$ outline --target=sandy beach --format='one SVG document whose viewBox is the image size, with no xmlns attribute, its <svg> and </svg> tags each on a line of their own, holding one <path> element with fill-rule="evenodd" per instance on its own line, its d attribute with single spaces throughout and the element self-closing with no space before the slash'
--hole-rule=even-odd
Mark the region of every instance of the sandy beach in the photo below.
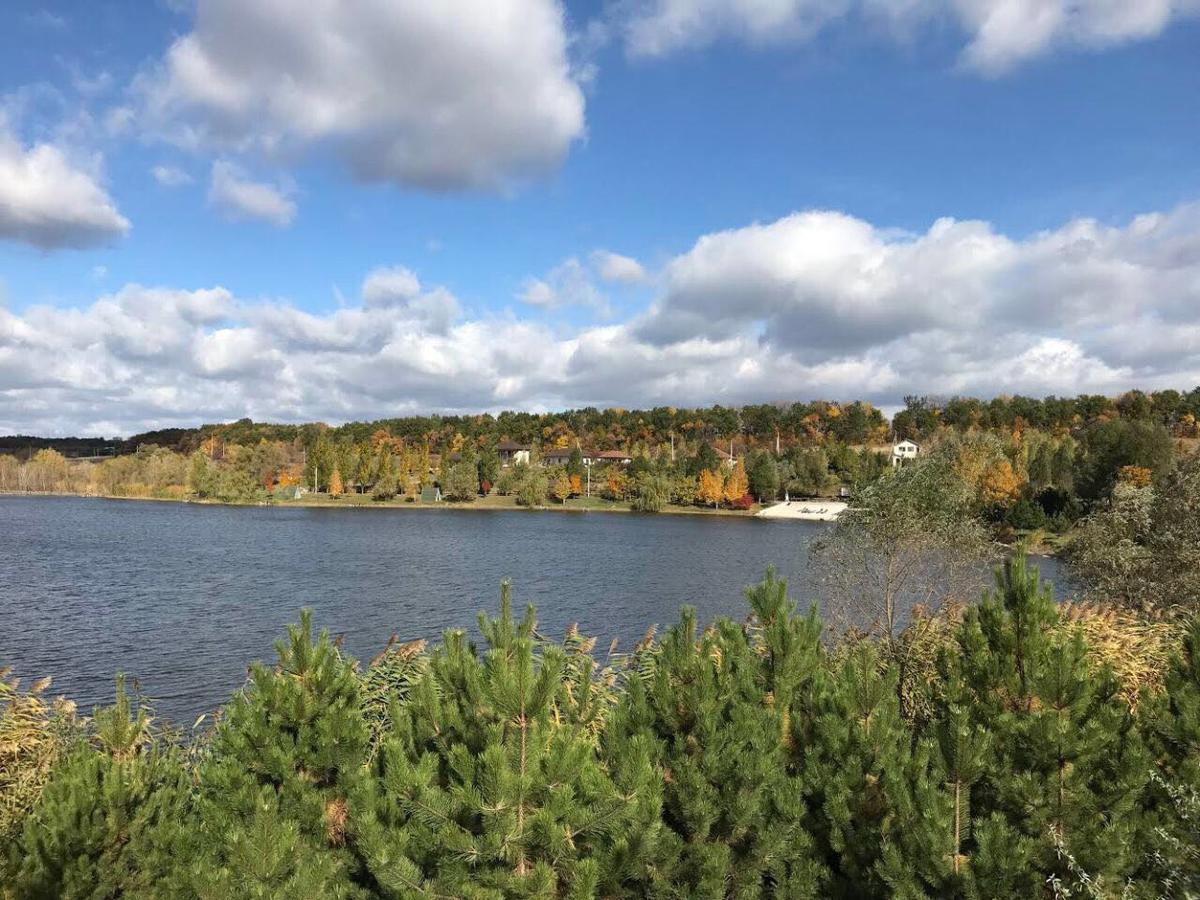
<svg viewBox="0 0 1200 900">
<path fill-rule="evenodd" d="M 765 518 L 775 518 L 796 519 L 814 521 L 835 521 L 838 517 L 847 507 L 846 502 L 831 500 L 790 500 L 770 506 L 758 512 L 757 516 Z"/>
</svg>

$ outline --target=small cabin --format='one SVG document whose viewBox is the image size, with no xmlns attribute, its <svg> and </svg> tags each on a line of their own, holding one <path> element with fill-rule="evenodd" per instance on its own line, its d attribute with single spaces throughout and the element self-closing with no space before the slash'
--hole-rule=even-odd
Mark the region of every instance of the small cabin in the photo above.
<svg viewBox="0 0 1200 900">
<path fill-rule="evenodd" d="M 891 460 L 893 467 L 900 466 L 915 459 L 918 455 L 920 451 L 920 447 L 916 442 L 906 439 L 893 444 Z"/>
<path fill-rule="evenodd" d="M 503 466 L 509 466 L 519 463 L 529 464 L 532 445 L 518 443 L 510 440 L 505 440 L 497 444 L 497 454 Z"/>
<path fill-rule="evenodd" d="M 613 450 L 607 450 L 594 455 L 595 462 L 606 464 L 627 465 L 632 462 L 632 457 L 623 451 Z"/>
</svg>

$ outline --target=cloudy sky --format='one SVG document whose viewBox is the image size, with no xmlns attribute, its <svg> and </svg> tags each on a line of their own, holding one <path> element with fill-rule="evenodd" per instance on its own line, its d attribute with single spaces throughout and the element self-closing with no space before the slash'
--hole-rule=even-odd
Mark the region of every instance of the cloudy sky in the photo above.
<svg viewBox="0 0 1200 900">
<path fill-rule="evenodd" d="M 0 433 L 125 434 L 146 428 L 237 418 L 341 421 L 418 412 L 865 398 L 892 407 L 906 394 L 1076 393 L 1200 385 L 1200 0 L 338 0 L 7 0 L 0 37 Z"/>
</svg>

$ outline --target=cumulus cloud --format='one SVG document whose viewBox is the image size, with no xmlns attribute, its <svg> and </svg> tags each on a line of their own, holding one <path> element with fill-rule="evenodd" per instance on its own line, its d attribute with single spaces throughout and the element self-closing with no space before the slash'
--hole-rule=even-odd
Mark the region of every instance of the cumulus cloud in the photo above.
<svg viewBox="0 0 1200 900">
<path fill-rule="evenodd" d="M 360 304 L 315 313 L 281 301 L 242 300 L 220 287 L 190 291 L 128 285 L 82 309 L 31 307 L 18 314 L 0 305 L 0 433 L 123 430 L 237 418 L 340 421 L 419 412 L 752 402 L 823 397 L 896 405 L 905 394 L 1071 394 L 1200 385 L 1200 204 L 1113 224 L 1080 219 L 1029 237 L 1006 236 L 987 223 L 941 219 L 919 234 L 903 234 L 838 212 L 804 211 L 773 222 L 705 235 L 655 274 L 658 296 L 650 308 L 627 320 L 565 330 L 509 313 L 466 317 L 449 289 L 427 285 L 402 265 L 376 268 L 363 278 Z"/>
<path fill-rule="evenodd" d="M 607 298 L 594 284 L 592 271 L 576 258 L 571 257 L 552 269 L 542 277 L 526 279 L 518 295 L 519 299 L 528 305 L 548 310 L 555 310 L 573 306 L 588 308 L 603 316 L 611 315 L 611 309 Z"/>
<path fill-rule="evenodd" d="M 369 273 L 364 280 L 361 290 L 364 305 L 370 309 L 389 309 L 402 311 L 433 333 L 444 334 L 461 313 L 457 299 L 446 288 L 438 287 L 425 291 L 415 273 L 403 266 L 378 267 Z"/>
<path fill-rule="evenodd" d="M 152 176 L 159 185 L 166 187 L 180 187 L 194 182 L 192 176 L 178 167 L 163 164 L 159 164 L 152 167 L 151 172 Z"/>
<path fill-rule="evenodd" d="M 332 146 L 359 178 L 434 189 L 500 187 L 553 170 L 584 131 L 584 98 L 568 60 L 564 13 L 558 0 L 458 0 L 454 3 L 384 0 L 347 4 L 333 0 L 312 0 L 299 15 L 291 5 L 270 0 L 198 0 L 193 29 L 175 41 L 157 68 L 139 80 L 145 126 L 183 144 L 287 153 L 318 145 Z"/>
<path fill-rule="evenodd" d="M 108 242 L 129 232 L 130 223 L 118 210 L 116 204 L 101 185 L 98 177 L 99 159 L 95 158 L 81 165 L 55 144 L 42 142 L 26 148 L 10 131 L 0 115 L 0 238 L 22 242 L 44 250 L 88 247 Z"/>
<path fill-rule="evenodd" d="M 987 222 L 941 219 L 920 235 L 899 235 L 838 212 L 816 211 L 793 214 L 778 221 L 704 236 L 687 252 L 668 263 L 663 296 L 637 326 L 639 334 L 652 343 L 663 344 L 750 328 L 770 342 L 813 360 L 854 353 L 921 333 L 943 331 L 971 334 L 1025 328 L 1106 343 L 1106 350 L 1135 361 L 1111 339 L 1130 323 L 1154 319 L 1170 325 L 1195 320 L 1200 291 L 1200 205 L 1188 205 L 1166 214 L 1140 216 L 1123 226 L 1109 226 L 1084 218 L 1019 241 L 996 232 Z"/>
<path fill-rule="evenodd" d="M 898 35 L 908 35 L 916 28 L 947 21 L 960 30 L 967 40 L 961 56 L 965 64 L 983 73 L 1000 74 L 1022 62 L 1060 47 L 1099 48 L 1154 37 L 1180 18 L 1200 14 L 1198 0 L 1137 0 L 1131 3 L 1108 0 L 911 0 L 899 3 L 888 0 L 636 0 L 621 7 L 626 13 L 623 25 L 628 52 L 636 56 L 657 56 L 684 48 L 702 46 L 725 37 L 756 43 L 807 41 L 835 22 L 862 22 Z"/>
<path fill-rule="evenodd" d="M 603 281 L 627 284 L 635 284 L 647 280 L 647 274 L 643 266 L 636 259 L 605 250 L 597 250 L 591 254 L 591 264 Z"/>
<path fill-rule="evenodd" d="M 270 184 L 252 181 L 239 166 L 224 160 L 217 160 L 212 166 L 208 202 L 230 221 L 260 220 L 281 228 L 291 224 L 297 212 L 296 204 L 286 195 L 286 189 Z"/>
</svg>

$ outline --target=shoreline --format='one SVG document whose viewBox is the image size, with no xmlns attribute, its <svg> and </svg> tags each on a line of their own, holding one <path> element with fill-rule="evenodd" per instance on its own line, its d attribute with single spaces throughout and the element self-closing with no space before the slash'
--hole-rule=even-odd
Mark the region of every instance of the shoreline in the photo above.
<svg viewBox="0 0 1200 900">
<path fill-rule="evenodd" d="M 655 513 L 637 511 L 624 504 L 606 501 L 597 504 L 555 503 L 537 507 L 527 507 L 494 495 L 466 502 L 440 501 L 434 504 L 417 501 L 373 501 L 366 495 L 343 495 L 362 499 L 331 499 L 327 497 L 316 499 L 252 501 L 226 501 L 185 497 L 159 497 L 60 492 L 0 491 L 0 497 L 49 497 L 185 504 L 247 508 L 354 509 L 428 511 L 506 511 L 574 513 L 619 513 L 648 516 L 661 515 L 715 517 L 751 519 L 762 518 L 759 514 L 763 508 L 756 504 L 748 510 L 718 509 L 694 507 L 669 506 Z"/>
</svg>

